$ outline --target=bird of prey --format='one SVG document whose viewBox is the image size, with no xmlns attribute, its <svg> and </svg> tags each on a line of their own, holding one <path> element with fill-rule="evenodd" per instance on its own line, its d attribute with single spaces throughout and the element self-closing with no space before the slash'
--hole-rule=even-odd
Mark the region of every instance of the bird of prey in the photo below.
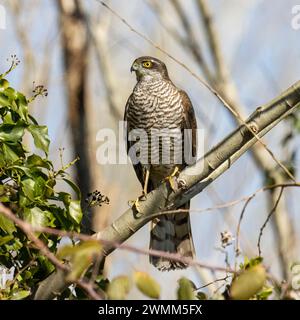
<svg viewBox="0 0 300 320">
<path fill-rule="evenodd" d="M 144 193 L 148 193 L 154 189 L 164 180 L 171 177 L 178 170 L 182 170 L 188 163 L 183 156 L 185 144 L 190 144 L 190 156 L 196 158 L 196 133 L 197 125 L 193 106 L 187 94 L 175 86 L 169 77 L 166 65 L 158 59 L 150 56 L 144 56 L 136 59 L 131 66 L 131 72 L 135 71 L 137 82 L 132 93 L 129 97 L 125 109 L 124 119 L 127 125 L 127 151 L 133 161 L 130 149 L 136 142 L 128 139 L 131 129 L 143 129 L 149 137 L 154 132 L 175 132 L 181 134 L 169 139 L 169 144 L 164 142 L 164 135 L 156 146 L 150 143 L 150 138 L 143 146 L 143 138 L 139 140 L 141 150 L 147 148 L 149 161 L 145 163 L 141 161 L 133 163 L 137 177 L 142 185 Z M 194 257 L 194 248 L 191 231 L 189 212 L 190 202 L 177 209 L 188 209 L 174 214 L 163 215 L 154 219 L 151 223 L 150 248 L 171 253 L 177 253 L 185 257 Z M 161 257 L 150 256 L 150 262 L 161 271 L 167 270 L 182 269 L 187 267 L 186 263 L 171 260 Z M 162 161 L 161 154 L 165 148 L 169 148 L 170 156 L 170 161 L 166 163 Z M 188 135 L 189 139 L 183 139 L 185 129 L 189 129 L 192 134 Z M 175 148 L 176 141 L 180 138 L 181 148 Z M 158 156 L 158 161 L 152 161 L 154 155 Z M 183 161 L 176 163 L 177 157 Z M 180 152 L 180 158 L 176 153 Z"/>
</svg>

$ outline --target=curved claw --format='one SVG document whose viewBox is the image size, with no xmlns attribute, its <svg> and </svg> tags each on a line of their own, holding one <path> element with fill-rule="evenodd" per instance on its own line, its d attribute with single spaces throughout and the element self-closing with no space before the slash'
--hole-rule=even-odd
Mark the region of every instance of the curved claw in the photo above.
<svg viewBox="0 0 300 320">
<path fill-rule="evenodd" d="M 173 191 L 176 191 L 177 187 L 177 183 L 174 181 L 173 176 L 174 178 L 177 174 L 178 176 L 179 170 L 178 166 L 176 166 L 171 174 L 164 179 L 165 181 L 169 182 L 170 186 Z"/>
<path fill-rule="evenodd" d="M 140 197 L 135 200 L 130 200 L 128 201 L 128 205 L 133 209 L 134 209 L 139 213 L 141 213 L 140 206 L 140 199 L 141 201 L 143 196 L 142 196 Z"/>
</svg>

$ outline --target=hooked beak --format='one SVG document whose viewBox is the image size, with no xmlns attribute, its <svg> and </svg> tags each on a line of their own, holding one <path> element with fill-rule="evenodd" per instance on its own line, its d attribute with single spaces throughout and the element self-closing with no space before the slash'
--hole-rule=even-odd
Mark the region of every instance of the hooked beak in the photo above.
<svg viewBox="0 0 300 320">
<path fill-rule="evenodd" d="M 138 64 L 135 62 L 134 62 L 131 67 L 130 70 L 130 72 L 137 71 L 138 67 Z"/>
</svg>

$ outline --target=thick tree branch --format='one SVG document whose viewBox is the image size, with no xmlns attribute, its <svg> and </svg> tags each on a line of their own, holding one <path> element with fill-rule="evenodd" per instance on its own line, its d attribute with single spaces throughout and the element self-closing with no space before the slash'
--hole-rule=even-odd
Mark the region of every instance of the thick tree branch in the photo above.
<svg viewBox="0 0 300 320">
<path fill-rule="evenodd" d="M 130 208 L 108 227 L 94 235 L 98 239 L 104 239 L 103 248 L 104 254 L 107 255 L 113 251 L 116 247 L 113 243 L 121 243 L 125 241 L 154 217 L 154 212 L 158 215 L 164 210 L 171 210 L 180 206 L 202 191 L 211 183 L 222 174 L 231 167 L 231 165 L 249 149 L 257 140 L 249 130 L 249 125 L 260 138 L 264 135 L 276 125 L 285 117 L 300 107 L 300 81 L 299 81 L 269 103 L 256 109 L 256 110 L 247 120 L 247 125 L 241 125 L 207 153 L 193 166 L 188 167 L 180 173 L 178 177 L 174 177 L 174 182 L 177 186 L 176 190 L 171 189 L 169 183 L 163 183 L 156 189 L 147 195 L 146 200 L 140 202 L 140 212 L 137 212 L 134 208 Z M 46 278 L 42 284 L 45 288 L 47 282 L 53 282 L 55 277 L 50 280 Z M 42 298 L 47 298 L 44 294 Z"/>
</svg>

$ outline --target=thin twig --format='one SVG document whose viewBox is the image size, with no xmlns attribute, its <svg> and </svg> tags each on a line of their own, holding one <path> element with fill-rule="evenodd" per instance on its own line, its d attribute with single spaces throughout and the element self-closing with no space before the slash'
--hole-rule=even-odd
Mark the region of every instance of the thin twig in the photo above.
<svg viewBox="0 0 300 320">
<path fill-rule="evenodd" d="M 260 257 L 261 255 L 261 248 L 260 244 L 262 235 L 263 235 L 263 231 L 267 224 L 274 212 L 275 212 L 280 200 L 283 193 L 284 188 L 282 187 L 281 186 L 280 192 L 278 196 L 277 200 L 274 206 L 270 212 L 269 213 L 267 217 L 267 218 L 264 223 L 260 229 L 260 231 L 257 244 L 258 249 L 258 253 Z"/>
<path fill-rule="evenodd" d="M 232 276 L 230 275 L 226 275 L 225 277 L 221 278 L 219 278 L 204 285 L 195 289 L 195 291 L 197 291 L 207 287 L 211 285 L 217 283 L 215 282 L 225 281 L 230 277 Z"/>
<path fill-rule="evenodd" d="M 246 201 L 241 212 L 238 223 L 236 233 L 235 251 L 235 254 L 236 258 L 239 254 L 240 253 L 239 242 L 240 228 L 242 220 L 244 216 L 245 211 L 247 207 L 251 200 L 255 197 L 256 193 L 255 193 L 251 195 Z"/>
<path fill-rule="evenodd" d="M 13 214 L 10 210 L 0 203 L 0 212 L 4 214 L 8 218 L 17 224 L 28 236 L 35 244 L 42 253 L 57 267 L 65 271 L 70 271 L 70 268 L 57 259 L 53 253 L 49 251 L 43 242 L 34 235 L 34 232 L 41 232 L 56 235 L 61 237 L 65 236 L 78 239 L 85 241 L 95 239 L 95 235 L 91 236 L 78 233 L 38 226 L 34 226 L 30 224 L 25 221 L 20 219 Z M 146 250 L 125 244 L 115 243 L 96 237 L 99 242 L 112 245 L 117 248 L 130 251 L 136 253 L 166 258 L 167 259 L 182 262 L 191 266 L 196 266 L 213 270 L 217 271 L 221 271 L 234 272 L 233 270 L 226 268 L 211 265 L 200 262 L 190 258 L 185 257 L 179 254 L 175 254 L 157 250 Z"/>
</svg>

